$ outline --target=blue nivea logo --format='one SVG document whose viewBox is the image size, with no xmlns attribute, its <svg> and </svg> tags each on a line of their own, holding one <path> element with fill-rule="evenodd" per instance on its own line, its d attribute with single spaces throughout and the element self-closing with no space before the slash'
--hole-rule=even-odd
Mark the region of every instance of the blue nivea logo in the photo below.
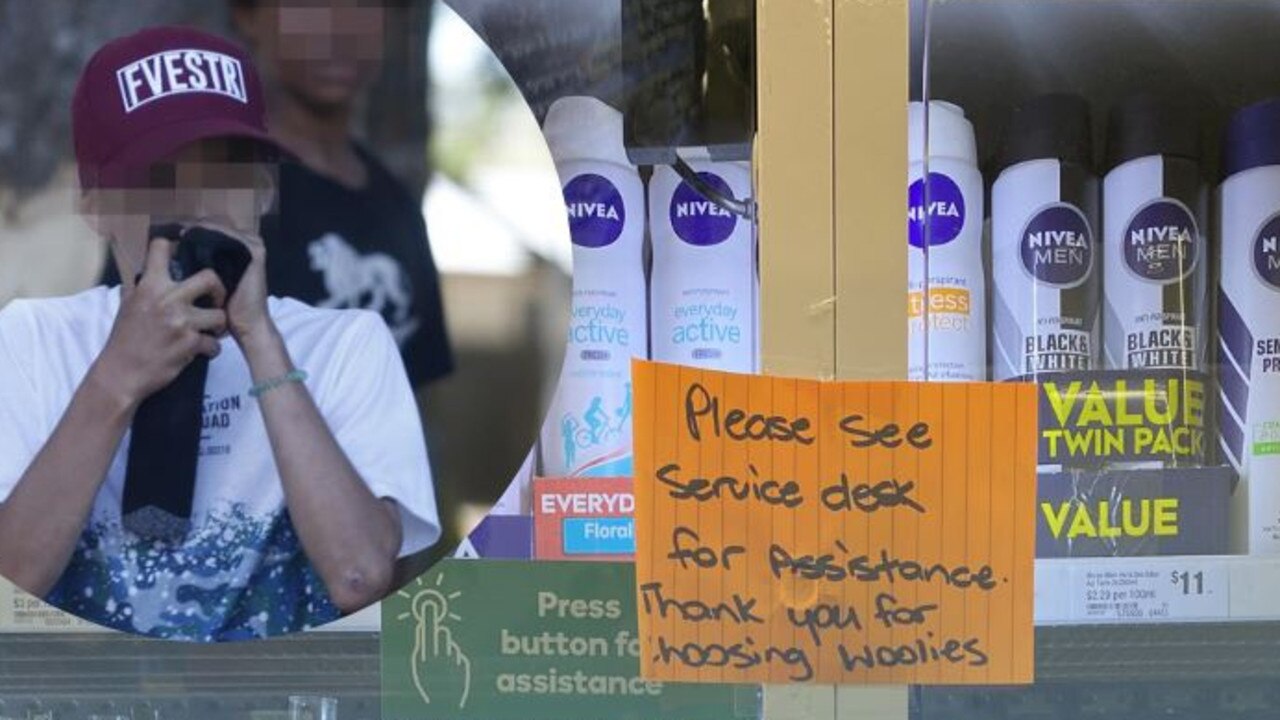
<svg viewBox="0 0 1280 720">
<path fill-rule="evenodd" d="M 924 248 L 926 218 L 929 226 L 928 234 L 930 247 L 945 245 L 955 240 L 960 234 L 965 222 L 966 209 L 963 195 L 957 184 L 948 176 L 938 173 L 930 173 L 928 177 L 928 199 L 926 207 L 926 188 L 924 179 L 917 180 L 909 186 L 908 222 L 909 226 L 909 244 L 916 248 Z"/>
<path fill-rule="evenodd" d="M 598 248 L 610 245 L 620 237 L 626 220 L 626 210 L 620 193 L 616 186 L 606 178 L 595 174 L 583 174 L 573 178 L 563 189 L 572 240 L 575 245 L 590 248 Z"/>
<path fill-rule="evenodd" d="M 1141 279 L 1164 283 L 1180 280 L 1188 276 L 1196 264 L 1199 246 L 1197 224 L 1191 212 L 1180 202 L 1165 197 L 1151 202 L 1139 209 L 1127 226 L 1121 240 L 1126 266 Z"/>
<path fill-rule="evenodd" d="M 681 182 L 672 197 L 669 214 L 672 225 L 678 237 L 689 244 L 697 246 L 712 246 L 725 241 L 731 236 L 737 225 L 737 217 L 731 212 L 705 197 L 686 182 Z M 713 173 L 700 172 L 699 177 L 726 198 L 737 199 L 726 181 Z"/>
<path fill-rule="evenodd" d="M 1095 249 L 1093 233 L 1086 218 L 1077 207 L 1061 203 L 1045 207 L 1032 218 L 1020 235 L 1020 252 L 1023 266 L 1033 278 L 1060 288 L 1075 287 L 1085 282 L 1089 277 L 1094 265 Z"/>
<path fill-rule="evenodd" d="M 1280 290 L 1280 213 L 1265 222 L 1254 242 L 1253 256 L 1255 270 L 1262 281 L 1274 289 Z"/>
</svg>

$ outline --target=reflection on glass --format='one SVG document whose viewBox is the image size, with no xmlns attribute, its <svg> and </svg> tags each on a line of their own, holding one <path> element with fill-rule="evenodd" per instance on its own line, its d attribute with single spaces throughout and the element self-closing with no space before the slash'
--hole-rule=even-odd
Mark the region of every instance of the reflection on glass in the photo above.
<svg viewBox="0 0 1280 720">
<path fill-rule="evenodd" d="M 158 709 L 144 704 L 135 706 L 130 711 L 130 716 L 131 720 L 160 720 L 160 715 Z"/>
<path fill-rule="evenodd" d="M 289 701 L 289 714 L 290 720 L 337 720 L 337 708 L 338 702 L 336 698 L 317 696 L 290 696 Z"/>
</svg>

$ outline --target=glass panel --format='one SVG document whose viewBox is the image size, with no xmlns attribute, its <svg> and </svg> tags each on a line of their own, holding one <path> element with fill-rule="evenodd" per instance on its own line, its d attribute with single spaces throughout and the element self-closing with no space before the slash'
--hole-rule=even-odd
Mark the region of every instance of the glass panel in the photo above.
<svg viewBox="0 0 1280 720">
<path fill-rule="evenodd" d="M 1260 30 L 1276 23 L 1280 9 L 1271 2 L 1105 2 L 951 0 L 914 4 L 913 96 L 929 104 L 913 106 L 913 178 L 931 177 L 911 189 L 912 241 L 928 252 L 912 249 L 913 375 L 945 381 L 967 366 L 994 381 L 1031 380 L 1041 387 L 1037 568 L 1037 686 L 1023 690 L 922 690 L 913 698 L 919 717 L 1160 717 L 1247 716 L 1272 701 L 1258 685 L 1230 678 L 1268 673 L 1277 609 L 1268 599 L 1279 578 L 1276 557 L 1280 503 L 1272 478 L 1273 378 L 1279 286 L 1271 274 L 1280 190 L 1274 179 L 1280 122 L 1272 64 L 1278 58 Z M 1249 668 L 1234 663 L 1248 643 Z"/>
</svg>

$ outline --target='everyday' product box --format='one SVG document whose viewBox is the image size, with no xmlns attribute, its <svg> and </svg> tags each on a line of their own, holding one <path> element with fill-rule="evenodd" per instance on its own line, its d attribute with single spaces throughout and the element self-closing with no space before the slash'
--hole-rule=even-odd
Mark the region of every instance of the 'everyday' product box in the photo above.
<svg viewBox="0 0 1280 720">
<path fill-rule="evenodd" d="M 629 561 L 634 557 L 635 547 L 633 482 L 631 478 L 535 478 L 533 485 L 534 555 L 537 560 L 572 560 Z"/>
</svg>

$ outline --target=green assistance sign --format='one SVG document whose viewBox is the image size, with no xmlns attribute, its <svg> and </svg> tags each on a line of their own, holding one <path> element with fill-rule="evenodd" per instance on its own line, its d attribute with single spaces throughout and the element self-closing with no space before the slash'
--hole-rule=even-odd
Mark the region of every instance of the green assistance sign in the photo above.
<svg viewBox="0 0 1280 720">
<path fill-rule="evenodd" d="M 634 566 L 628 563 L 608 563 L 446 560 L 382 603 L 382 715 L 388 720 L 428 718 L 432 720 L 564 720 L 610 718 L 638 720 L 718 720 L 759 717 L 759 687 L 665 683 L 640 679 Z"/>
</svg>

